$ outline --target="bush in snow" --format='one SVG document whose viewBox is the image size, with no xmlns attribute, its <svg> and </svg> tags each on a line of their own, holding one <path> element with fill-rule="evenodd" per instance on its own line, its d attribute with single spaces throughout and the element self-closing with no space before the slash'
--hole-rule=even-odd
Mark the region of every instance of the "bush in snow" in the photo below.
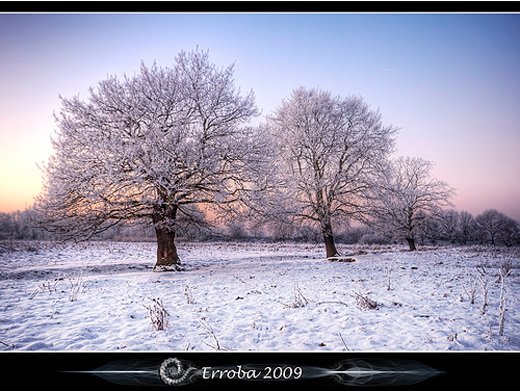
<svg viewBox="0 0 520 391">
<path fill-rule="evenodd" d="M 231 221 L 227 226 L 227 236 L 231 239 L 236 240 L 240 240 L 244 239 L 247 235 L 245 226 L 240 222 L 238 221 Z"/>
<path fill-rule="evenodd" d="M 361 244 L 379 244 L 377 245 L 386 244 L 390 244 L 392 241 L 388 238 L 378 234 L 368 233 L 366 234 L 365 234 L 359 239 L 358 243 Z"/>
<path fill-rule="evenodd" d="M 166 329 L 167 324 L 167 318 L 169 314 L 166 310 L 160 298 L 151 298 L 151 305 L 145 305 L 149 312 L 150 319 L 153 329 L 158 331 Z"/>
<path fill-rule="evenodd" d="M 66 275 L 66 277 L 70 285 L 71 290 L 69 296 L 69 300 L 72 302 L 76 301 L 78 297 L 79 293 L 83 292 L 86 286 L 85 285 L 82 278 L 82 272 L 81 270 L 74 276 Z"/>
<path fill-rule="evenodd" d="M 477 270 L 479 274 L 479 279 L 481 283 L 482 289 L 482 294 L 483 300 L 481 310 L 480 312 L 482 316 L 486 313 L 488 304 L 488 295 L 489 291 L 488 286 L 489 283 L 487 273 L 485 268 L 483 267 L 477 267 Z"/>
<path fill-rule="evenodd" d="M 196 302 L 193 297 L 190 287 L 187 284 L 184 289 L 184 294 L 186 299 L 186 303 L 189 304 L 195 304 Z"/>
<path fill-rule="evenodd" d="M 284 305 L 285 307 L 290 308 L 301 308 L 306 306 L 309 302 L 309 301 L 302 293 L 299 287 L 295 286 L 293 290 L 293 299 L 291 303 L 285 304 Z"/>
<path fill-rule="evenodd" d="M 203 341 L 206 345 L 218 351 L 224 350 L 221 345 L 211 326 L 205 317 L 203 317 L 200 321 L 201 326 L 202 326 L 208 335 L 212 337 L 214 344 L 206 343 L 208 342 Z"/>
<path fill-rule="evenodd" d="M 379 303 L 373 300 L 367 295 L 363 295 L 357 292 L 354 292 L 354 296 L 356 300 L 357 306 L 362 309 L 366 309 L 373 310 L 377 309 L 379 307 Z"/>
<path fill-rule="evenodd" d="M 463 288 L 468 298 L 469 302 L 473 305 L 475 302 L 476 295 L 477 289 L 477 282 L 468 272 L 468 276 L 469 280 L 468 283 L 463 283 Z M 462 297 L 461 302 L 463 299 Z"/>
</svg>

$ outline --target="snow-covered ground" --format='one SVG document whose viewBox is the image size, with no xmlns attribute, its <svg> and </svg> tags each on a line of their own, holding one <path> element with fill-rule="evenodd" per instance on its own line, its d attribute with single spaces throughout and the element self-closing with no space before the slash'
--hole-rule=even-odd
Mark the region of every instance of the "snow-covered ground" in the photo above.
<svg viewBox="0 0 520 391">
<path fill-rule="evenodd" d="M 204 243 L 180 243 L 179 250 L 187 271 L 172 273 L 153 273 L 155 243 L 90 243 L 75 245 L 16 243 L 0 243 L 0 350 L 49 350 L 86 351 L 145 350 L 160 351 L 189 350 L 278 351 L 300 351 L 503 350 L 520 350 L 520 257 L 516 251 L 493 251 L 480 248 L 438 248 L 409 253 L 396 248 L 379 248 L 339 247 L 343 254 L 353 254 L 354 262 L 324 262 L 322 246 L 298 244 Z M 505 280 L 506 312 L 504 336 L 499 336 L 499 268 L 506 262 L 512 262 L 512 272 Z M 152 298 L 160 298 L 168 314 L 166 330 L 154 331 L 147 307 L 153 305 Z M 356 293 L 369 297 L 378 304 L 377 309 L 360 308 L 356 299 Z M 488 283 L 488 306 L 483 313 L 483 279 Z M 474 305 L 469 301 L 472 289 L 475 293 Z M 486 271 L 483 278 L 477 270 L 477 265 Z"/>
</svg>

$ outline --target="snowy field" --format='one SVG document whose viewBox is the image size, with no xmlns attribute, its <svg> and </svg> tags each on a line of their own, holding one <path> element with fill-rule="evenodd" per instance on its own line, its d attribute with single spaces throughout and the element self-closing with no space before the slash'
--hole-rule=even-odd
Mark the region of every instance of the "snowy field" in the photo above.
<svg viewBox="0 0 520 391">
<path fill-rule="evenodd" d="M 351 255 L 355 262 L 330 262 L 322 260 L 323 250 L 321 246 L 298 244 L 179 243 L 179 252 L 187 271 L 175 273 L 152 273 L 155 254 L 155 243 L 88 243 L 79 245 L 23 242 L 0 243 L 0 350 L 133 351 L 212 350 L 255 351 L 343 351 L 520 350 L 520 252 L 513 250 L 487 250 L 483 248 L 433 248 L 411 253 L 388 247 L 338 247 L 344 255 Z M 500 268 L 509 263 L 512 269 L 504 284 L 507 309 L 503 336 L 499 336 Z M 153 307 L 153 298 L 160 298 L 168 315 L 165 330 L 153 329 L 148 307 Z M 356 294 L 371 299 L 376 308 L 368 308 Z M 488 294 L 488 306 L 483 308 L 486 281 Z M 470 299 L 474 292 L 474 304 Z"/>
</svg>

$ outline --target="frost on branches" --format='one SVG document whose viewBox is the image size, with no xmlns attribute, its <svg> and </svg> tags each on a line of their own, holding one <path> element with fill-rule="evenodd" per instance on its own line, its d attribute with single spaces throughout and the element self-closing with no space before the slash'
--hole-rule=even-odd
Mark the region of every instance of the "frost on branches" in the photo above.
<svg viewBox="0 0 520 391">
<path fill-rule="evenodd" d="M 429 218 L 438 218 L 442 212 L 442 208 L 451 205 L 449 199 L 455 191 L 444 182 L 431 177 L 432 163 L 421 158 L 401 157 L 389 163 L 385 169 L 380 172 L 375 183 L 371 188 L 372 199 L 370 205 L 370 214 L 372 219 L 368 222 L 379 231 L 399 240 L 405 239 L 409 246 L 410 251 L 416 250 L 416 240 L 419 234 L 424 228 Z"/>
<path fill-rule="evenodd" d="M 363 213 L 364 205 L 373 175 L 392 149 L 394 128 L 382 125 L 381 114 L 370 109 L 361 97 L 333 97 L 330 93 L 316 89 L 299 88 L 294 91 L 290 98 L 284 101 L 269 122 L 269 128 L 277 147 L 277 167 L 281 185 L 277 197 L 283 201 L 287 213 L 297 218 L 313 222 L 319 226 L 325 243 L 327 258 L 338 256 L 334 240 L 333 227 L 333 219 L 343 216 L 357 217 Z"/>
<path fill-rule="evenodd" d="M 36 208 L 45 227 L 67 239 L 84 240 L 124 220 L 147 219 L 153 221 L 158 243 L 156 270 L 178 270 L 180 263 L 175 244 L 176 222 L 178 218 L 190 218 L 199 207 L 213 209 L 216 214 L 231 212 L 232 206 L 247 199 L 247 194 L 262 186 L 261 173 L 265 142 L 261 132 L 248 126 L 250 119 L 257 115 L 253 93 L 243 95 L 234 85 L 232 66 L 220 69 L 209 62 L 208 53 L 197 50 L 188 53 L 182 52 L 177 56 L 173 68 L 143 65 L 136 75 L 121 79 L 110 77 L 89 90 L 89 96 L 84 101 L 78 97 L 62 100 L 62 109 L 56 117 L 58 131 L 53 141 L 54 153 L 45 168 L 45 189 L 37 199 Z"/>
</svg>

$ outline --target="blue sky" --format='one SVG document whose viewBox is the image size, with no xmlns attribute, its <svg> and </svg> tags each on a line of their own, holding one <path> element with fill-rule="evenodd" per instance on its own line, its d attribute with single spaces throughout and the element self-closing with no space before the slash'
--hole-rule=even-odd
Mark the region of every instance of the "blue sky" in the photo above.
<svg viewBox="0 0 520 391">
<path fill-rule="evenodd" d="M 0 210 L 22 209 L 30 204 L 41 185 L 41 174 L 35 164 L 46 160 L 50 152 L 49 138 L 54 129 L 53 112 L 59 109 L 59 94 L 68 97 L 76 94 L 85 97 L 87 89 L 109 74 L 131 74 L 139 68 L 140 62 L 168 65 L 181 49 L 209 49 L 211 61 L 223 66 L 235 62 L 236 83 L 244 90 L 254 89 L 259 107 L 267 115 L 297 86 L 320 87 L 338 95 L 359 94 L 373 107 L 381 109 L 385 122 L 401 128 L 397 141 L 398 154 L 424 157 L 435 162 L 435 174 L 457 188 L 455 207 L 477 213 L 494 206 L 520 220 L 520 75 L 520 15 L 406 15 L 308 14 L 264 15 L 173 14 L 131 15 L 0 15 Z"/>
</svg>

